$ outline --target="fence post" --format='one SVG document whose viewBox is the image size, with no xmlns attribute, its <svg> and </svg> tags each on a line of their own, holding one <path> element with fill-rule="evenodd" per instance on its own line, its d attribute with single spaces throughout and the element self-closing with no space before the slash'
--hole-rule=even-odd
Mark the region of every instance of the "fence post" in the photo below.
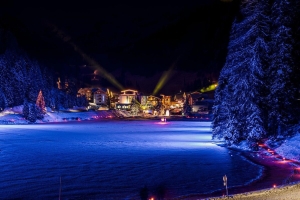
<svg viewBox="0 0 300 200">
<path fill-rule="evenodd" d="M 224 185 L 226 188 L 226 196 L 228 196 L 228 192 L 227 181 L 227 177 L 225 174 L 223 177 Z"/>
</svg>

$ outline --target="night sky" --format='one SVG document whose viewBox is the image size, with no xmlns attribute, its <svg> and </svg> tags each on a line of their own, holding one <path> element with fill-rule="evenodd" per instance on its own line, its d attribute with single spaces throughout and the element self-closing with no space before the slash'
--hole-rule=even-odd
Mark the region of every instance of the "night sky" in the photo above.
<svg viewBox="0 0 300 200">
<path fill-rule="evenodd" d="M 107 88 L 112 85 L 101 70 L 96 71 L 99 67 L 110 74 L 125 88 L 129 87 L 151 93 L 164 72 L 169 70 L 169 78 L 162 88 L 160 92 L 170 93 L 182 90 L 195 90 L 212 81 L 216 81 L 226 58 L 227 47 L 231 24 L 238 9 L 238 2 L 228 0 L 166 1 L 91 1 L 69 2 L 55 1 L 25 1 L 3 0 L 0 9 L 0 27 L 12 32 L 19 44 L 28 54 L 56 71 L 60 76 L 69 77 L 73 76 L 77 78 L 82 86 L 100 85 Z M 90 80 L 96 76 L 96 83 Z"/>
</svg>

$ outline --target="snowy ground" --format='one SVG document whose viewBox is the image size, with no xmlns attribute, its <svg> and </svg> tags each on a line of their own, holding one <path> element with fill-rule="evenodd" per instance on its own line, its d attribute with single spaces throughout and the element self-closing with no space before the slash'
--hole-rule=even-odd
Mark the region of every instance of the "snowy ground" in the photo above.
<svg viewBox="0 0 300 200">
<path fill-rule="evenodd" d="M 49 108 L 48 111 L 45 116 L 43 120 L 37 120 L 36 123 L 62 122 L 72 121 L 91 120 L 103 119 L 122 118 L 130 117 L 129 113 L 125 111 L 104 110 L 98 111 L 81 111 L 78 109 L 74 109 L 62 110 L 59 112 L 51 112 Z M 2 112 L 0 114 L 0 124 L 28 124 L 28 121 L 24 119 L 24 118 L 21 113 L 22 113 L 22 106 L 17 106 L 17 107 L 6 109 Z"/>
<path fill-rule="evenodd" d="M 139 199 L 139 189 L 145 185 L 149 188 L 149 194 L 157 195 L 157 189 L 164 193 L 165 197 L 171 198 L 188 194 L 201 193 L 222 189 L 222 178 L 225 173 L 229 177 L 231 186 L 236 186 L 251 182 L 261 176 L 262 167 L 252 163 L 240 156 L 238 152 L 217 145 L 211 139 L 211 131 L 210 122 L 178 121 L 162 122 L 158 120 L 141 120 L 137 121 L 119 120 L 93 120 L 87 121 L 60 123 L 53 123 L 17 125 L 0 125 L 0 186 L 0 196 L 4 199 L 56 199 L 58 196 L 59 180 L 62 179 L 62 199 L 103 199 L 134 200 Z"/>
<path fill-rule="evenodd" d="M 241 200 L 239 199 L 248 200 L 299 200 L 300 198 L 300 184 L 296 184 L 292 185 L 289 185 L 271 189 L 267 190 L 263 190 L 254 192 L 250 192 L 236 195 L 228 197 L 229 198 L 224 197 L 214 198 L 210 198 L 210 200 L 230 199 L 235 200 Z"/>
<path fill-rule="evenodd" d="M 69 111 L 53 112 L 48 112 L 43 120 L 39 120 L 36 122 L 37 124 L 42 123 L 60 122 L 73 121 L 77 121 L 102 119 L 106 119 L 123 118 L 130 117 L 130 115 L 126 112 L 103 111 L 91 112 L 79 112 L 76 110 L 67 110 Z M 292 185 L 286 185 L 288 186 L 281 185 L 280 187 L 267 189 L 255 192 L 249 192 L 238 195 L 231 196 L 231 199 L 292 199 L 299 199 L 300 194 L 300 185 L 295 183 Z M 298 133 L 294 136 L 286 139 L 283 143 L 278 146 L 274 147 L 273 151 L 279 154 L 282 158 L 291 159 L 296 161 L 300 161 L 300 147 L 299 143 L 300 139 L 300 134 Z M 5 111 L 0 113 L 0 124 L 28 124 L 28 122 L 22 117 L 21 112 L 21 107 L 15 107 L 10 109 L 6 109 Z M 295 131 L 299 129 L 300 128 L 296 128 Z M 210 198 L 213 199 L 218 199 L 216 198 Z M 297 169 L 300 171 L 300 168 Z"/>
</svg>

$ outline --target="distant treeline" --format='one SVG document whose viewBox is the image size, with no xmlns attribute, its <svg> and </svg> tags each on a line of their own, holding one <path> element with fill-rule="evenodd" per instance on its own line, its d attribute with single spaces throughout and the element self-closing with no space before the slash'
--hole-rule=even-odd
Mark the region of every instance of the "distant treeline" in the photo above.
<svg viewBox="0 0 300 200">
<path fill-rule="evenodd" d="M 87 106 L 87 101 L 85 97 L 77 97 L 77 88 L 71 82 L 67 90 L 61 90 L 57 89 L 57 84 L 53 72 L 45 66 L 42 66 L 38 61 L 31 58 L 23 51 L 19 48 L 15 39 L 9 32 L 0 29 L 0 39 L 1 43 L 0 56 L 0 111 L 4 110 L 6 107 L 10 107 L 22 105 L 25 103 L 34 104 L 36 103 L 39 91 L 42 91 L 45 102 L 45 106 L 55 109 L 67 108 L 71 108 L 74 106 Z"/>
</svg>

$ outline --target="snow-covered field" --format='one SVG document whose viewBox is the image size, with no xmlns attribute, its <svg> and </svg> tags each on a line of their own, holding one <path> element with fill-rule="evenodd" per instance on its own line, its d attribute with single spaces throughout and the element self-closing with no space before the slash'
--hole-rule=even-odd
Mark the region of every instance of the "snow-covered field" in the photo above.
<svg viewBox="0 0 300 200">
<path fill-rule="evenodd" d="M 109 119 L 121 117 L 130 117 L 129 113 L 125 111 L 106 110 L 98 111 L 81 111 L 77 109 L 70 109 L 58 112 L 51 112 L 49 108 L 48 107 L 48 111 L 45 115 L 43 120 L 37 120 L 36 123 L 60 122 L 75 121 L 87 120 L 108 119 Z M 16 106 L 16 107 L 5 109 L 5 111 L 1 112 L 0 115 L 0 124 L 28 124 L 28 121 L 23 118 L 22 114 L 22 110 L 23 106 Z"/>
<path fill-rule="evenodd" d="M 61 199 L 139 199 L 139 192 L 142 187 L 147 186 L 151 195 L 155 195 L 163 193 L 165 197 L 173 197 L 195 193 L 204 193 L 224 188 L 222 178 L 226 173 L 230 186 L 245 184 L 258 177 L 261 173 L 261 167 L 250 163 L 235 152 L 217 145 L 211 140 L 210 122 L 195 122 L 173 121 L 165 123 L 153 120 L 141 121 L 100 120 L 84 121 L 77 122 L 33 124 L 23 125 L 0 125 L 0 172 L 1 198 L 8 199 L 55 199 L 59 197 L 60 179 L 61 177 Z"/>
<path fill-rule="evenodd" d="M 193 193 L 204 193 L 223 188 L 222 177 L 226 173 L 230 185 L 242 185 L 260 176 L 261 168 L 243 159 L 235 152 L 218 146 L 211 139 L 210 128 L 207 123 L 201 128 L 203 122 L 170 122 L 166 124 L 156 121 L 123 121 L 117 120 L 120 116 L 125 118 L 131 116 L 127 113 L 111 111 L 83 112 L 72 110 L 61 112 L 48 112 L 43 120 L 39 120 L 34 124 L 29 124 L 20 113 L 21 107 L 17 107 L 0 112 L 0 154 L 0 167 L 3 171 L 0 175 L 0 192 L 1 198 L 21 198 L 25 199 L 58 198 L 60 186 L 62 199 L 80 199 L 86 197 L 90 199 L 136 199 L 139 195 L 139 191 L 145 184 L 149 189 L 149 193 L 154 195 L 163 188 L 165 195 L 174 196 L 186 195 Z M 235 195 L 234 199 L 270 199 L 275 198 L 298 199 L 298 186 L 284 188 L 278 193 L 277 189 L 239 195 Z M 299 133 L 294 136 L 286 139 L 280 146 L 276 146 L 275 151 L 283 157 L 299 161 L 300 150 L 299 143 L 300 138 Z M 252 173 L 246 175 L 244 168 L 248 173 L 250 165 Z M 60 176 L 62 180 L 61 187 L 59 182 Z"/>
</svg>

